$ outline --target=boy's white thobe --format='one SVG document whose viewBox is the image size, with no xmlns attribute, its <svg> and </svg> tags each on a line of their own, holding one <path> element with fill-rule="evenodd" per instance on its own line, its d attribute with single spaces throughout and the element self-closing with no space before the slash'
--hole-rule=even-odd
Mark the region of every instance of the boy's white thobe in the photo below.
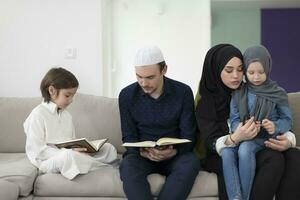
<svg viewBox="0 0 300 200">
<path fill-rule="evenodd" d="M 113 145 L 106 143 L 94 157 L 92 157 L 86 154 L 77 152 L 70 149 L 59 149 L 47 144 L 61 142 L 66 140 L 75 139 L 75 133 L 71 114 L 66 110 L 59 110 L 56 104 L 52 102 L 47 103 L 43 102 L 35 108 L 34 108 L 24 123 L 24 130 L 27 136 L 26 141 L 26 153 L 30 161 L 44 173 L 60 173 L 68 179 L 72 179 L 79 174 L 84 174 L 99 167 L 112 162 L 117 159 L 117 153 Z"/>
</svg>

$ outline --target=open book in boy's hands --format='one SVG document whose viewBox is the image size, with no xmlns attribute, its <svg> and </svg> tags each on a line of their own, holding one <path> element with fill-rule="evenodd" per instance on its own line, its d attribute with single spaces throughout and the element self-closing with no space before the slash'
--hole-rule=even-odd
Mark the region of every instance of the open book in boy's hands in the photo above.
<svg viewBox="0 0 300 200">
<path fill-rule="evenodd" d="M 90 141 L 85 138 L 78 138 L 80 139 L 75 139 L 62 142 L 54 144 L 56 147 L 61 148 L 85 148 L 88 150 L 85 152 L 90 153 L 94 153 L 98 151 L 99 151 L 100 148 L 106 143 L 108 139 L 106 139 L 94 140 Z"/>
<path fill-rule="evenodd" d="M 156 141 L 149 141 L 135 142 L 131 142 L 123 143 L 122 146 L 129 147 L 159 147 L 163 146 L 179 144 L 184 143 L 188 143 L 192 141 L 187 139 L 172 138 L 164 137 L 162 138 L 161 138 L 155 142 Z"/>
</svg>

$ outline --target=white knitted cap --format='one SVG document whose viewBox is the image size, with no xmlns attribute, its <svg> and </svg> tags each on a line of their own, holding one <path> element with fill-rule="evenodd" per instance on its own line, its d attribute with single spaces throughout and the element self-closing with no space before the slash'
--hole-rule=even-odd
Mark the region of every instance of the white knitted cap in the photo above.
<svg viewBox="0 0 300 200">
<path fill-rule="evenodd" d="M 160 49 L 156 46 L 146 46 L 138 50 L 135 57 L 134 66 L 139 67 L 137 66 L 142 66 L 153 65 L 161 62 L 164 61 L 164 58 L 162 53 Z"/>
</svg>

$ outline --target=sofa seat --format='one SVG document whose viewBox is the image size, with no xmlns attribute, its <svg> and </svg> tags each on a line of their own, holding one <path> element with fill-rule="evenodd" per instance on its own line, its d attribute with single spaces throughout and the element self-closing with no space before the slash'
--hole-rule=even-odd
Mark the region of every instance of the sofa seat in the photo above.
<svg viewBox="0 0 300 200">
<path fill-rule="evenodd" d="M 34 189 L 34 196 L 45 196 L 52 197 L 50 196 L 69 197 L 74 197 L 78 196 L 87 197 L 100 197 L 98 196 L 107 197 L 113 197 L 111 196 L 119 197 L 123 197 L 124 193 L 122 189 L 122 183 L 119 176 L 118 168 L 113 167 L 109 166 L 110 167 L 103 167 L 101 168 L 83 175 L 79 175 L 72 180 L 68 180 L 68 179 L 59 174 L 40 174 L 37 178 L 35 182 Z"/>
<path fill-rule="evenodd" d="M 19 195 L 18 196 L 19 192 L 19 186 L 14 183 L 4 180 L 0 179 L 0 186 L 1 190 L 0 191 L 0 195 L 1 199 L 10 200 L 17 200 Z"/>
<path fill-rule="evenodd" d="M 125 198 L 119 173 L 119 169 L 115 167 L 103 167 L 84 175 L 80 175 L 71 181 L 65 178 L 59 174 L 42 174 L 38 176 L 35 182 L 34 189 L 34 197 L 80 197 L 78 196 L 86 197 L 106 197 Z M 217 179 L 215 174 L 201 171 L 196 179 L 194 188 L 191 193 L 189 197 L 191 198 L 198 197 L 210 197 L 215 196 L 216 198 L 218 194 L 217 185 Z M 157 196 L 162 187 L 165 180 L 164 176 L 157 174 L 152 174 L 148 177 L 151 187 L 152 193 Z"/>
<path fill-rule="evenodd" d="M 26 197 L 19 197 L 18 200 L 33 200 L 34 199 L 35 200 L 33 195 L 32 194 Z"/>
<path fill-rule="evenodd" d="M 35 180 L 37 175 L 37 171 L 36 167 L 33 166 L 28 159 L 25 153 L 0 153 L 0 180 L 4 180 L 14 184 L 18 187 L 18 196 L 27 196 L 32 192 L 33 188 L 33 184 Z"/>
</svg>

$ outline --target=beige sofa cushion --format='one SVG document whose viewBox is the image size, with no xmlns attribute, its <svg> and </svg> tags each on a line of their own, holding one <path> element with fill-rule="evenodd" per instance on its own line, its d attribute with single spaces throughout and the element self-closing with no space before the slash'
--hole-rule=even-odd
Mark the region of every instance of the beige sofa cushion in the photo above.
<svg viewBox="0 0 300 200">
<path fill-rule="evenodd" d="M 117 148 L 118 152 L 124 152 L 124 148 L 120 145 L 122 144 L 121 137 L 120 119 L 119 112 L 118 103 L 117 99 L 96 96 L 83 94 L 77 94 L 73 102 L 68 109 L 73 117 L 73 121 L 75 126 L 76 136 L 79 137 L 86 137 L 89 139 L 95 139 L 108 138 L 109 140 L 108 142 L 112 144 Z"/>
<path fill-rule="evenodd" d="M 59 197 L 68 196 L 82 196 L 99 197 L 97 196 L 106 197 L 125 197 L 122 186 L 122 183 L 119 176 L 119 169 L 111 167 L 105 167 L 100 169 L 93 171 L 85 175 L 80 175 L 71 181 L 65 178 L 59 174 L 44 174 L 37 177 L 34 188 L 34 195 L 39 196 L 61 196 Z M 200 171 L 195 182 L 194 188 L 191 192 L 189 197 L 210 196 L 217 196 L 218 192 L 217 187 L 217 178 L 215 174 L 202 171 Z M 152 174 L 147 177 L 151 186 L 151 190 L 154 195 L 157 196 L 163 185 L 165 180 L 164 176 L 157 174 Z"/>
<path fill-rule="evenodd" d="M 0 179 L 0 198 L 4 200 L 16 200 L 18 199 L 19 189 L 17 185 L 8 181 Z"/>
<path fill-rule="evenodd" d="M 218 197 L 218 189 L 217 176 L 215 173 L 211 173 L 204 171 L 200 171 L 196 179 L 193 187 L 189 195 L 189 198 L 204 197 Z"/>
<path fill-rule="evenodd" d="M 26 196 L 30 194 L 33 189 L 33 184 L 35 179 L 37 175 L 37 168 L 32 165 L 24 153 L 0 153 L 0 178 L 10 182 L 13 183 L 18 186 L 18 195 L 22 196 Z"/>
<path fill-rule="evenodd" d="M 116 147 L 119 152 L 124 152 L 124 148 L 120 145 L 122 144 L 121 140 L 120 119 L 117 99 L 81 94 L 77 93 L 73 102 L 68 109 L 72 115 L 75 127 L 77 137 L 86 137 L 90 139 L 108 138 L 110 143 L 111 143 Z M 0 97 L 0 137 L 1 143 L 0 148 L 0 152 L 5 153 L 5 152 L 16 153 L 25 152 L 25 144 L 26 136 L 23 129 L 23 123 L 33 108 L 42 102 L 42 98 L 26 98 L 4 97 Z"/>
<path fill-rule="evenodd" d="M 123 197 L 124 195 L 122 187 L 122 183 L 119 177 L 119 173 L 118 168 L 110 167 L 104 167 L 100 169 L 90 172 L 84 175 L 79 175 L 72 180 L 68 180 L 59 174 L 43 174 L 39 175 L 35 182 L 34 191 L 34 195 L 39 196 L 74 196 L 72 197 L 81 196 L 93 196 L 97 197 L 98 196 L 119 197 Z"/>
<path fill-rule="evenodd" d="M 295 133 L 297 142 L 297 146 L 299 146 L 300 144 L 300 92 L 296 92 L 298 93 L 289 93 L 288 95 L 289 101 L 289 105 L 292 113 L 293 119 L 293 123 L 292 132 Z"/>
<path fill-rule="evenodd" d="M 23 123 L 33 108 L 42 101 L 41 98 L 26 98 L 4 97 L 0 97 L 0 139 L 1 143 L 0 148 L 0 152 L 3 153 L 7 152 L 14 153 L 18 153 L 25 152 L 25 139 L 26 137 L 23 128 Z"/>
</svg>

